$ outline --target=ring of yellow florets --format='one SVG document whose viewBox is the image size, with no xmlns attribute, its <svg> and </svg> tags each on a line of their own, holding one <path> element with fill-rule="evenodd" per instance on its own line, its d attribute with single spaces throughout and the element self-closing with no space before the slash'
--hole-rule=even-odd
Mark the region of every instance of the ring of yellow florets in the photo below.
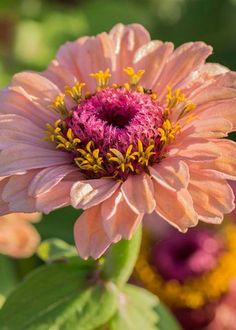
<svg viewBox="0 0 236 330">
<path fill-rule="evenodd" d="M 170 113 L 177 105 L 181 105 L 183 109 L 179 116 L 179 120 L 194 108 L 194 104 L 186 99 L 183 93 L 179 89 L 173 92 L 171 88 L 167 87 L 166 101 L 161 114 L 161 124 L 156 129 L 156 139 L 150 138 L 148 144 L 137 137 L 136 141 L 128 144 L 126 150 L 111 146 L 105 155 L 101 151 L 101 146 L 97 145 L 92 139 L 85 142 L 69 125 L 70 119 L 76 106 L 84 103 L 98 93 L 107 89 L 117 91 L 122 89 L 128 95 L 138 93 L 148 97 L 153 104 L 158 104 L 158 96 L 150 89 L 144 87 L 140 84 L 140 80 L 144 73 L 144 69 L 136 72 L 130 66 L 124 69 L 130 80 L 122 85 L 113 84 L 109 87 L 109 80 L 111 76 L 109 69 L 89 75 L 96 80 L 97 84 L 95 92 L 85 91 L 86 85 L 82 82 L 77 82 L 74 86 L 70 87 L 66 86 L 64 94 L 58 96 L 49 107 L 56 111 L 59 117 L 53 125 L 47 124 L 46 139 L 55 143 L 57 149 L 71 152 L 75 163 L 81 171 L 91 178 L 102 177 L 116 177 L 120 179 L 125 179 L 130 173 L 137 174 L 143 171 L 148 171 L 149 165 L 159 161 L 163 155 L 163 151 L 168 144 L 172 142 L 181 130 L 181 126 L 177 123 L 173 124 L 170 119 Z M 74 103 L 74 107 L 68 109 L 66 98 L 70 98 Z"/>
<path fill-rule="evenodd" d="M 137 277 L 146 288 L 156 295 L 163 301 L 170 306 L 180 308 L 186 308 L 197 309 L 202 307 L 209 302 L 215 301 L 228 291 L 231 282 L 236 276 L 236 226 L 233 224 L 228 224 L 223 229 L 222 234 L 225 248 L 219 257 L 217 266 L 212 270 L 194 278 L 189 278 L 182 283 L 176 280 L 165 280 L 159 272 L 149 263 L 151 247 L 149 238 L 147 237 L 143 239 L 141 251 L 135 269 L 135 273 Z"/>
</svg>

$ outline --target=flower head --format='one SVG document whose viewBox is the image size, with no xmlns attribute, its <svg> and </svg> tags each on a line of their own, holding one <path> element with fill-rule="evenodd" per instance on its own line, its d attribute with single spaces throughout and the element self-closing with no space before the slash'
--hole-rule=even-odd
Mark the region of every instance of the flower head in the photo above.
<svg viewBox="0 0 236 330">
<path fill-rule="evenodd" d="M 235 241 L 236 235 L 236 225 L 228 222 L 216 233 L 205 226 L 197 229 L 190 230 L 184 237 L 175 231 L 170 231 L 164 234 L 161 239 L 157 240 L 150 232 L 144 236 L 141 252 L 135 268 L 135 276 L 145 288 L 156 294 L 172 309 L 184 328 L 203 329 L 207 325 L 215 318 L 222 322 L 223 320 L 218 313 L 224 309 L 221 305 L 228 309 L 229 308 L 230 313 L 235 312 L 235 303 L 234 308 L 231 312 L 230 307 L 225 304 L 229 299 L 232 294 L 231 301 L 235 301 L 235 291 L 236 269 L 235 265 L 236 249 Z M 217 321 L 213 320 L 212 326 Z M 225 324 L 232 324 L 230 321 Z M 234 287 L 234 293 L 231 291 Z"/>
<path fill-rule="evenodd" d="M 8 255 L 15 258 L 25 258 L 31 256 L 35 252 L 38 245 L 40 241 L 40 237 L 38 233 L 31 224 L 30 222 L 38 221 L 40 218 L 40 214 L 36 213 L 31 214 L 19 213 L 13 213 L 15 214 L 10 214 L 0 217 L 0 253 Z"/>
<path fill-rule="evenodd" d="M 47 212 L 70 204 L 85 211 L 75 224 L 75 240 L 80 255 L 86 259 L 89 255 L 97 259 L 112 243 L 124 238 L 129 240 L 145 214 L 155 212 L 183 232 L 189 227 L 197 225 L 198 220 L 216 223 L 222 222 L 224 213 L 231 212 L 234 207 L 232 191 L 225 179 L 235 179 L 236 171 L 234 157 L 235 143 L 223 138 L 236 127 L 236 74 L 217 64 L 205 64 L 205 60 L 211 54 L 212 48 L 201 42 L 185 44 L 174 50 L 172 44 L 159 41 L 151 41 L 148 32 L 141 26 L 136 24 L 125 26 L 118 24 L 108 33 L 102 33 L 95 37 L 85 37 L 63 45 L 47 70 L 41 73 L 25 72 L 16 74 L 8 87 L 1 92 L 0 139 L 1 157 L 0 161 L 1 189 L 0 210 L 2 214 L 17 211 L 30 212 L 34 211 Z"/>
</svg>

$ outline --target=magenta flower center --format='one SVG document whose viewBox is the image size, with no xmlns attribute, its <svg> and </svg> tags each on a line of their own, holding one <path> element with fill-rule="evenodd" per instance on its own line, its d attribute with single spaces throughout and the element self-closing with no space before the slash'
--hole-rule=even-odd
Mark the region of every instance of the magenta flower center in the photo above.
<svg viewBox="0 0 236 330">
<path fill-rule="evenodd" d="M 206 231 L 198 231 L 189 231 L 184 237 L 182 234 L 176 233 L 160 243 L 154 246 L 152 250 L 152 264 L 164 278 L 168 280 L 173 279 L 183 282 L 187 280 L 188 278 L 202 275 L 203 273 L 211 271 L 217 264 L 219 256 L 223 248 L 223 242 L 218 236 Z"/>
<path fill-rule="evenodd" d="M 153 101 L 148 94 L 144 94 L 133 91 L 128 91 L 124 88 L 115 89 L 111 88 L 107 88 L 98 92 L 90 98 L 81 102 L 73 112 L 72 117 L 68 122 L 68 126 L 72 128 L 74 135 L 80 139 L 85 144 L 92 140 L 103 156 L 113 148 L 124 154 L 129 146 L 133 144 L 133 151 L 137 150 L 139 139 L 142 143 L 144 148 L 148 147 L 152 140 L 157 148 L 160 139 L 159 137 L 158 128 L 161 127 L 163 119 L 163 108 L 158 101 Z"/>
</svg>

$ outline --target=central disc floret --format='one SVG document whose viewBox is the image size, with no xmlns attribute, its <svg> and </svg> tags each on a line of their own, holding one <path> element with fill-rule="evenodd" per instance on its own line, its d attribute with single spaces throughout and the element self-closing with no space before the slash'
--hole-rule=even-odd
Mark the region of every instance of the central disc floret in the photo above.
<svg viewBox="0 0 236 330">
<path fill-rule="evenodd" d="M 124 87 L 115 89 L 109 88 L 99 91 L 88 99 L 81 102 L 73 112 L 72 117 L 68 122 L 68 125 L 72 130 L 75 136 L 79 138 L 85 144 L 92 141 L 102 154 L 109 152 L 112 147 L 124 154 L 130 145 L 133 145 L 134 150 L 137 150 L 139 139 L 142 143 L 144 148 L 148 147 L 151 141 L 158 143 L 159 139 L 158 128 L 162 126 L 163 116 L 163 110 L 158 101 L 153 101 L 148 94 L 143 94 L 131 90 L 127 91 Z"/>
<path fill-rule="evenodd" d="M 97 87 L 95 93 L 84 92 L 85 83 L 79 81 L 72 87 L 65 87 L 65 94 L 59 95 L 50 106 L 61 116 L 53 125 L 47 124 L 48 139 L 55 143 L 59 149 L 65 150 L 71 153 L 74 162 L 85 175 L 89 178 L 110 177 L 125 180 L 129 174 L 138 174 L 144 171 L 148 171 L 148 166 L 159 161 L 162 156 L 164 147 L 174 140 L 181 127 L 178 123 L 173 124 L 168 117 L 175 107 L 179 106 L 180 119 L 195 106 L 185 98 L 184 94 L 177 90 L 173 93 L 170 87 L 167 88 L 166 102 L 157 101 L 157 95 L 139 84 L 140 80 L 145 70 L 134 71 L 130 66 L 124 69 L 130 81 L 122 85 L 113 84 L 109 87 L 109 80 L 111 76 L 109 69 L 89 75 L 97 80 Z M 65 96 L 70 96 L 70 102 L 66 101 Z M 74 105 L 71 105 L 71 98 Z"/>
</svg>

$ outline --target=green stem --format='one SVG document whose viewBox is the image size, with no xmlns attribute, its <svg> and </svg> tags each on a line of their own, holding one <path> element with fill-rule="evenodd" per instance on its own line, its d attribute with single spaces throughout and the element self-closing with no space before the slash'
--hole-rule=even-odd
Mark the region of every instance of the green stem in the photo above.
<svg viewBox="0 0 236 330">
<path fill-rule="evenodd" d="M 115 283 L 120 286 L 126 283 L 130 277 L 133 271 L 139 252 L 141 243 L 142 231 L 141 224 L 131 240 L 123 240 L 116 244 L 111 247 L 106 255 L 105 260 L 102 267 L 101 273 L 103 278 L 111 281 Z"/>
</svg>

